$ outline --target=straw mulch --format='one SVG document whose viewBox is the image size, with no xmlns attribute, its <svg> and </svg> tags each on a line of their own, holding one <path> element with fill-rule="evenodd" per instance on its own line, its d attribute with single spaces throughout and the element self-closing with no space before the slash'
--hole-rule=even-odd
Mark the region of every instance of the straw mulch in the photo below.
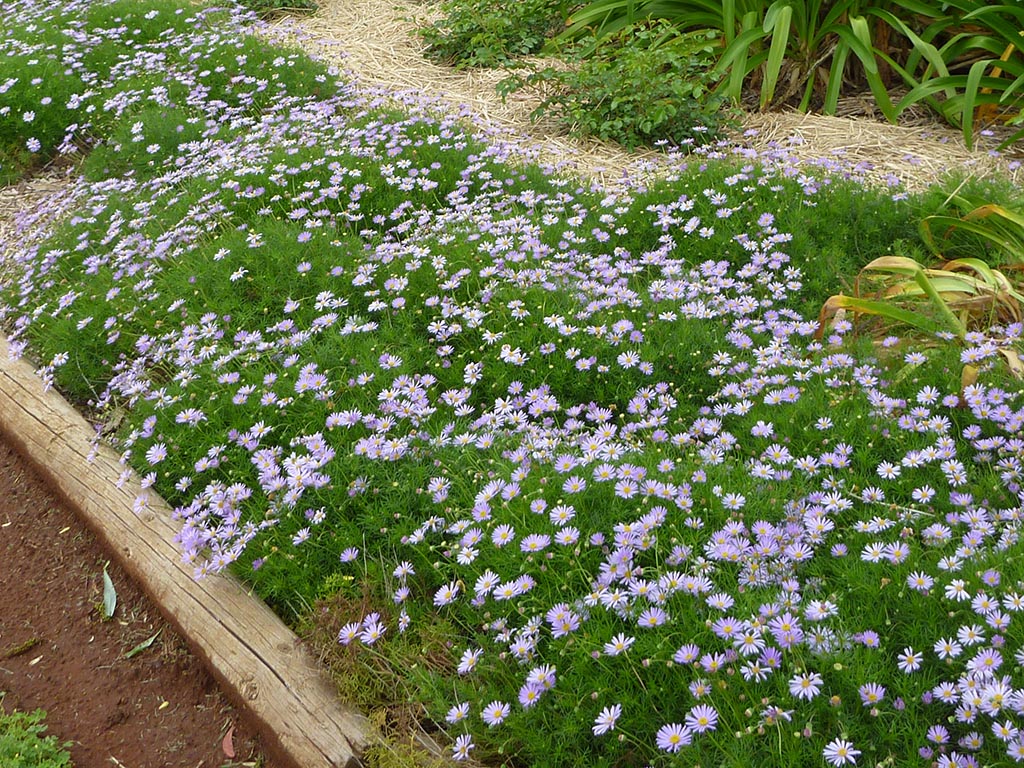
<svg viewBox="0 0 1024 768">
<path fill-rule="evenodd" d="M 866 117 L 837 117 L 789 112 L 780 113 L 748 114 L 744 121 L 745 129 L 758 131 L 751 141 L 753 146 L 763 147 L 773 144 L 785 147 L 790 155 L 804 159 L 833 158 L 854 164 L 865 163 L 872 168 L 868 177 L 884 182 L 897 178 L 907 189 L 921 189 L 957 169 L 979 177 L 1000 176 L 1020 184 L 1024 170 L 1004 157 L 998 157 L 991 151 L 998 143 L 990 139 L 987 147 L 976 144 L 973 150 L 967 149 L 959 132 L 942 125 L 893 125 Z"/>
<path fill-rule="evenodd" d="M 630 152 L 617 145 L 572 137 L 550 118 L 534 123 L 530 118 L 543 97 L 521 90 L 503 101 L 494 88 L 508 74 L 501 70 L 457 70 L 432 63 L 423 57 L 424 45 L 415 30 L 438 19 L 437 6 L 417 3 L 413 0 L 320 0 L 320 10 L 312 16 L 278 22 L 273 31 L 291 38 L 358 77 L 362 85 L 427 96 L 470 113 L 475 124 L 511 138 L 517 144 L 534 147 L 539 160 L 569 166 L 600 181 L 614 180 L 659 154 L 652 152 Z M 1006 161 L 989 154 L 995 142 L 968 151 L 959 133 L 926 118 L 917 125 L 895 126 L 866 117 L 829 117 L 786 112 L 748 115 L 733 140 L 755 150 L 781 149 L 796 159 L 829 159 L 871 166 L 867 178 L 886 184 L 897 178 L 908 189 L 920 189 L 952 169 L 962 168 L 975 175 L 1000 174 L 1017 181 L 1022 170 L 1008 168 Z M 850 98 L 839 111 L 871 115 L 871 104 Z"/>
</svg>

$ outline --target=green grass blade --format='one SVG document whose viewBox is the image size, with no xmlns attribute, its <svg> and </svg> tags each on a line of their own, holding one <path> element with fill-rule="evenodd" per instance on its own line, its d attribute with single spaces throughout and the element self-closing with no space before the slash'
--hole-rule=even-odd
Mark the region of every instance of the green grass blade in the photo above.
<svg viewBox="0 0 1024 768">
<path fill-rule="evenodd" d="M 1024 140 L 1024 128 L 1022 128 L 1015 132 L 998 145 L 998 150 L 1003 151 L 1012 146 L 1019 141 Z"/>
<path fill-rule="evenodd" d="M 123 658 L 128 659 L 132 658 L 152 646 L 162 630 L 158 630 L 155 634 L 140 643 L 124 654 Z"/>
<path fill-rule="evenodd" d="M 862 271 L 879 271 L 909 277 L 914 277 L 917 273 L 923 269 L 920 264 L 911 258 L 899 256 L 883 256 L 876 259 L 863 267 Z"/>
<path fill-rule="evenodd" d="M 984 277 L 986 281 L 993 285 L 1001 283 L 996 273 L 987 263 L 980 259 L 968 257 L 953 260 L 946 263 L 943 268 L 949 270 L 958 269 L 962 267 L 971 269 Z"/>
<path fill-rule="evenodd" d="M 715 70 L 723 75 L 728 71 L 725 94 L 735 101 L 739 101 L 742 94 L 742 85 L 752 68 L 749 59 L 751 46 L 764 38 L 765 34 L 760 27 L 752 27 L 757 18 L 752 14 L 748 14 L 744 21 L 745 30 L 728 45 L 716 65 Z"/>
<path fill-rule="evenodd" d="M 1024 239 L 1024 213 L 995 204 L 984 204 L 965 214 L 964 219 L 969 221 L 988 217 L 994 215 L 999 218 L 1003 219 L 1020 228 L 1019 235 Z"/>
<path fill-rule="evenodd" d="M 788 48 L 793 9 L 787 0 L 777 0 L 770 8 L 766 16 L 763 28 L 766 34 L 771 34 L 771 42 L 765 67 L 760 99 L 760 106 L 762 110 L 772 101 L 781 70 Z"/>
<path fill-rule="evenodd" d="M 963 16 L 963 23 L 976 23 L 998 34 L 1007 43 L 1019 45 L 1021 28 L 1024 27 L 1024 9 L 1018 5 L 1002 4 L 985 4 L 955 0 L 948 4 L 967 12 Z M 1002 18 L 1001 14 L 1008 14 L 1017 17 L 1017 23 Z"/>
<path fill-rule="evenodd" d="M 825 30 L 841 22 L 840 19 L 846 18 L 849 14 L 854 13 L 857 5 L 856 0 L 845 0 L 842 2 L 831 2 L 826 5 L 827 12 L 821 23 L 821 29 Z"/>
<path fill-rule="evenodd" d="M 877 300 L 865 299 L 850 296 L 838 295 L 830 298 L 823 307 L 819 319 L 819 327 L 817 334 L 819 339 L 823 331 L 825 320 L 840 309 L 848 309 L 860 314 L 867 314 L 907 325 L 925 333 L 933 335 L 948 329 L 941 324 L 919 313 L 903 309 L 889 302 Z"/>
<path fill-rule="evenodd" d="M 891 123 L 895 123 L 898 114 L 893 105 L 880 74 L 872 42 L 871 34 L 866 18 L 862 16 L 850 17 L 850 26 L 853 36 L 860 44 L 850 46 L 861 61 L 871 91 L 877 105 L 887 120 Z"/>
<path fill-rule="evenodd" d="M 944 92 L 953 91 L 953 95 L 948 98 L 946 102 L 955 102 L 959 106 L 963 100 L 963 95 L 960 91 L 966 88 L 967 80 L 967 75 L 953 75 L 946 77 L 934 78 L 913 87 L 901 100 L 897 106 L 898 112 L 941 91 Z M 978 79 L 978 87 L 996 90 L 1006 83 L 1004 79 L 981 75 Z M 998 104 L 999 96 L 995 94 L 986 94 L 978 93 L 975 97 L 976 103 L 990 102 Z"/>
<path fill-rule="evenodd" d="M 843 80 L 846 69 L 846 64 L 851 50 L 848 41 L 840 39 L 834 52 L 825 93 L 823 108 L 823 113 L 827 115 L 834 115 L 837 109 L 840 92 L 843 84 Z"/>
<path fill-rule="evenodd" d="M 965 144 L 969 150 L 973 148 L 974 115 L 976 110 L 979 85 L 981 79 L 992 60 L 984 59 L 974 63 L 971 67 L 967 77 L 964 90 L 961 117 L 962 131 Z"/>
<path fill-rule="evenodd" d="M 966 330 L 963 324 L 950 309 L 940 295 L 925 269 L 913 259 L 896 256 L 887 256 L 876 259 L 862 269 L 862 273 L 869 270 L 886 272 L 911 277 L 933 304 L 941 316 L 945 319 L 948 329 L 952 330 L 959 336 L 963 336 Z"/>
<path fill-rule="evenodd" d="M 988 290 L 1001 291 L 1014 298 L 1019 302 L 1024 303 L 1024 296 L 1015 290 L 1010 280 L 1000 271 L 992 269 L 988 264 L 980 259 L 968 257 L 954 260 L 946 263 L 943 269 L 954 270 L 963 268 L 972 270 L 977 274 L 982 275 L 982 281 Z"/>
<path fill-rule="evenodd" d="M 724 37 L 726 46 L 730 45 L 736 36 L 736 25 L 737 21 L 736 10 L 736 0 L 723 0 L 722 7 L 722 30 Z"/>
<path fill-rule="evenodd" d="M 1001 103 L 1008 100 L 1010 96 L 1014 94 L 1018 90 L 1024 88 L 1024 72 L 1011 83 L 1009 87 L 1004 90 L 1000 100 Z"/>
<path fill-rule="evenodd" d="M 908 15 L 912 14 L 926 18 L 932 18 L 941 13 L 936 4 L 932 2 L 926 2 L 922 0 L 897 0 L 897 4 L 902 11 L 906 11 Z"/>
<path fill-rule="evenodd" d="M 931 226 L 945 226 L 947 230 L 955 228 L 979 236 L 1015 256 L 1018 260 L 1022 260 L 1022 244 L 1020 240 L 1015 240 L 1002 235 L 991 226 L 986 226 L 977 222 L 951 216 L 939 215 L 932 215 L 922 221 L 921 226 L 922 236 L 936 254 L 941 254 L 930 231 Z"/>
<path fill-rule="evenodd" d="M 623 26 L 624 18 L 628 11 L 631 0 L 599 0 L 584 7 L 569 17 L 566 23 L 566 28 L 557 38 L 565 40 L 575 39 L 588 35 L 603 37 L 610 33 L 615 26 Z"/>
<path fill-rule="evenodd" d="M 946 301 L 940 296 L 938 291 L 924 270 L 920 269 L 914 278 L 940 314 L 946 321 L 950 329 L 960 337 L 965 336 L 966 328 L 963 323 L 950 308 Z"/>
<path fill-rule="evenodd" d="M 915 52 L 927 61 L 939 76 L 948 76 L 949 72 L 943 56 L 935 46 L 917 34 L 900 19 L 884 9 L 871 9 L 869 13 L 885 22 L 891 27 L 905 36 L 911 43 Z M 926 70 L 925 78 L 931 74 Z"/>
</svg>

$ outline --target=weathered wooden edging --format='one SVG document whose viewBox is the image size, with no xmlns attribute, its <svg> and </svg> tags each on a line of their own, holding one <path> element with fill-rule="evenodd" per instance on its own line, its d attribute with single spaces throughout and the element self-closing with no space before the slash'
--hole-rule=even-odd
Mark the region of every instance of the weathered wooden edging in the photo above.
<svg viewBox="0 0 1024 768">
<path fill-rule="evenodd" d="M 166 502 L 150 491 L 148 508 L 136 514 L 134 504 L 142 489 L 137 477 L 117 487 L 122 468 L 115 450 L 104 444 L 91 460 L 93 429 L 56 391 L 47 391 L 26 361 L 10 359 L 8 341 L 0 335 L 0 431 L 59 491 L 184 637 L 231 697 L 253 715 L 273 754 L 299 768 L 346 768 L 359 765 L 359 756 L 370 741 L 365 718 L 340 702 L 335 691 L 295 635 L 259 599 L 245 591 L 236 579 L 218 575 L 196 582 L 172 540 L 177 529 Z"/>
</svg>

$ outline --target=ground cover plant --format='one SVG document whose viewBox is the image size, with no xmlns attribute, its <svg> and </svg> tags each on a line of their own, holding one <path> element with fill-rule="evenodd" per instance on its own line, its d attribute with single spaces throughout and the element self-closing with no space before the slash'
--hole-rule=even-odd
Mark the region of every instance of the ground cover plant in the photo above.
<svg viewBox="0 0 1024 768">
<path fill-rule="evenodd" d="M 232 118 L 259 113 L 263 106 L 285 94 L 295 97 L 319 92 L 330 79 L 326 67 L 306 58 L 297 67 L 294 50 L 271 51 L 240 33 L 249 16 L 210 6 L 187 6 L 174 2 L 137 3 L 124 1 L 106 4 L 68 3 L 45 8 L 32 6 L 33 19 L 23 24 L 4 22 L 5 57 L 0 66 L 0 181 L 11 181 L 23 173 L 51 163 L 72 161 L 102 138 L 106 140 L 100 151 L 90 155 L 85 174 L 100 178 L 121 173 L 136 165 L 136 173 L 152 174 L 180 146 L 230 129 Z M 207 61 L 209 68 L 195 66 L 196 61 Z"/>
<path fill-rule="evenodd" d="M 288 618 L 330 638 L 335 666 L 360 705 L 386 704 L 436 728 L 455 758 L 511 765 L 984 765 L 1022 759 L 1024 570 L 1019 554 L 1022 394 L 1009 357 L 1020 347 L 1021 322 L 1003 319 L 925 335 L 854 312 L 819 323 L 821 304 L 879 256 L 927 260 L 939 234 L 922 238 L 921 221 L 949 214 L 950 188 L 919 195 L 862 185 L 856 167 L 796 164 L 782 149 L 759 155 L 721 142 L 664 157 L 659 174 L 638 173 L 609 189 L 532 165 L 509 144 L 476 136 L 460 121 L 407 97 L 402 105 L 364 91 L 295 51 L 279 51 L 246 37 L 256 20 L 236 7 L 163 6 L 147 11 L 99 2 L 52 7 L 20 1 L 1 44 L 90 83 L 66 118 L 90 129 L 51 146 L 51 153 L 86 152 L 82 176 L 66 194 L 24 218 L 0 304 L 14 351 L 36 359 L 42 376 L 103 420 L 126 465 L 175 506 L 183 557 L 199 578 L 231 568 Z M 989 239 L 965 226 L 941 246 L 960 259 L 984 255 L 1002 268 L 1021 257 L 1004 231 Z M 1011 215 L 1022 206 L 1012 189 L 981 192 Z M 4 123 L 14 147 L 33 139 L 31 120 Z M 30 90 L 4 116 L 21 116 L 43 98 Z M 175 115 L 173 132 L 150 109 Z"/>
<path fill-rule="evenodd" d="M 440 3 L 441 18 L 422 30 L 430 55 L 455 66 L 512 66 L 538 69 L 531 77 L 513 76 L 512 84 L 544 82 L 547 99 L 576 129 L 607 138 L 615 121 L 659 124 L 673 122 L 686 129 L 707 124 L 692 113 L 714 114 L 720 99 L 763 109 L 783 104 L 834 115 L 843 96 L 868 95 L 884 118 L 895 124 L 908 109 L 923 107 L 961 131 L 969 147 L 979 129 L 993 125 L 1012 126 L 1005 134 L 1005 147 L 1021 139 L 1024 116 L 1024 56 L 1019 35 L 1024 12 L 1017 4 L 963 0 L 848 0 L 826 3 L 819 0 L 595 0 L 578 4 L 541 0 L 522 3 L 482 3 L 477 0 L 450 0 Z M 667 50 L 644 40 L 652 24 L 670 27 L 678 40 L 704 38 L 700 75 L 690 67 L 665 63 Z M 535 53 L 556 55 L 560 62 L 552 68 L 522 63 L 521 56 Z M 643 108 L 625 85 L 647 83 L 653 108 Z M 693 50 L 682 53 L 680 64 L 696 63 Z M 614 140 L 635 140 L 628 131 L 619 131 Z M 674 122 L 665 118 L 667 110 L 676 113 Z"/>
</svg>

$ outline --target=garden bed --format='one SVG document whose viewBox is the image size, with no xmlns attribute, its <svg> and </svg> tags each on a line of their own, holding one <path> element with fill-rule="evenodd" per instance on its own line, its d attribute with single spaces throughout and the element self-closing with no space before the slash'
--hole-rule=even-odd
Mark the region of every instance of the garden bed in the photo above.
<svg viewBox="0 0 1024 768">
<path fill-rule="evenodd" d="M 862 185 L 872 170 L 839 156 L 809 162 L 782 146 L 709 145 L 688 156 L 673 151 L 595 184 L 532 162 L 543 156 L 494 129 L 440 111 L 427 93 L 392 94 L 355 84 L 294 51 L 269 51 L 181 12 L 169 33 L 140 15 L 128 26 L 102 5 L 90 11 L 105 35 L 75 37 L 91 60 L 119 61 L 93 80 L 113 95 L 98 102 L 110 133 L 82 163 L 84 177 L 25 224 L 3 307 L 17 353 L 35 357 L 40 378 L 88 407 L 142 479 L 121 495 L 120 537 L 169 517 L 152 490 L 172 501 L 183 561 L 177 574 L 212 595 L 232 569 L 315 642 L 343 692 L 387 728 L 429 727 L 455 758 L 516 765 L 815 764 L 819 763 L 998 760 L 1024 753 L 1016 719 L 1024 707 L 1008 658 L 1021 660 L 1019 530 L 1019 324 L 1003 274 L 970 262 L 1002 303 L 963 302 L 950 312 L 950 295 L 981 283 L 915 265 L 939 251 L 987 258 L 998 268 L 1020 257 L 973 226 L 1020 207 L 1012 190 L 966 182 L 923 191 Z M 100 470 L 108 487 L 133 481 L 114 456 L 78 447 L 72 481 Z M 837 294 L 868 284 L 867 264 L 914 312 Z M 156 50 L 173 62 L 176 105 L 135 106 L 125 61 L 149 101 L 164 101 Z M 218 657 L 226 640 L 213 631 L 205 654 Z M 119 56 L 106 47 L 148 30 Z M 227 632 L 249 645 L 251 623 Z"/>
</svg>

